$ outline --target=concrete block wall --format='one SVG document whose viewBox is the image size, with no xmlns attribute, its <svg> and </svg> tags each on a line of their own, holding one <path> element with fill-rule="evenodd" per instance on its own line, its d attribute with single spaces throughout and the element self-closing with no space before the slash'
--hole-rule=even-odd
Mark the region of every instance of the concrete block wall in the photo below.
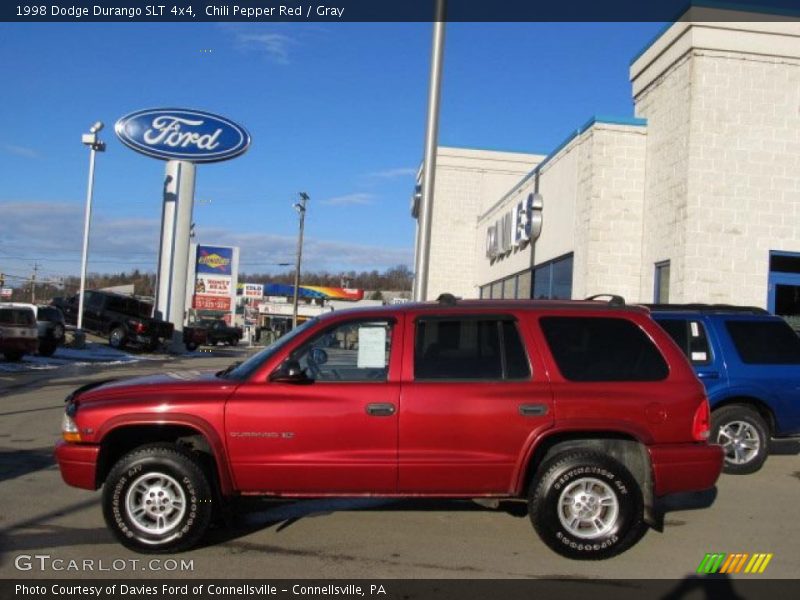
<svg viewBox="0 0 800 600">
<path fill-rule="evenodd" d="M 800 23 L 727 22 L 723 23 L 676 23 L 635 62 L 631 69 L 637 115 L 648 118 L 647 173 L 643 246 L 642 299 L 652 298 L 655 261 L 671 260 L 670 301 L 736 303 L 766 307 L 769 250 L 800 251 L 800 39 Z"/>
<path fill-rule="evenodd" d="M 637 126 L 597 123 L 587 133 L 587 140 L 582 144 L 579 172 L 579 190 L 575 204 L 575 231 L 573 281 L 573 298 L 580 299 L 590 295 L 606 293 L 622 295 L 627 301 L 641 301 L 640 293 L 642 267 L 641 252 L 643 229 L 643 208 L 647 130 L 646 126 Z"/>
<path fill-rule="evenodd" d="M 427 299 L 435 299 L 439 294 L 447 292 L 466 298 L 479 298 L 479 289 L 476 282 L 474 252 L 478 233 L 476 229 L 476 218 L 543 159 L 541 155 L 471 149 L 440 147 L 438 151 L 435 183 Z"/>
</svg>

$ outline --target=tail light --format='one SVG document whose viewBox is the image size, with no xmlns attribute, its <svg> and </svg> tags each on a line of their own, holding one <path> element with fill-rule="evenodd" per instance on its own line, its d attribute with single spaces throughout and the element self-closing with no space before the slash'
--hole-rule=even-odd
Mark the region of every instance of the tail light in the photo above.
<svg viewBox="0 0 800 600">
<path fill-rule="evenodd" d="M 144 332 L 145 330 L 145 326 L 142 322 L 133 320 L 132 319 L 129 323 L 129 324 L 132 329 L 134 333 L 140 334 Z"/>
<path fill-rule="evenodd" d="M 697 408 L 693 417 L 692 434 L 693 438 L 697 441 L 707 441 L 710 434 L 710 410 L 708 401 L 704 398 Z"/>
</svg>

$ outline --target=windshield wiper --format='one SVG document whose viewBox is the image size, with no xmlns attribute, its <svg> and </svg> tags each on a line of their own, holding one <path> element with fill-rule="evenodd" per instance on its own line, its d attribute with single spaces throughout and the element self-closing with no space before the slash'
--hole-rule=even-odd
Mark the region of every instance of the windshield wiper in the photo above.
<svg viewBox="0 0 800 600">
<path fill-rule="evenodd" d="M 240 365 L 242 364 L 242 361 L 236 361 L 224 369 L 216 373 L 215 375 L 220 378 L 223 378 L 231 372 Z"/>
</svg>

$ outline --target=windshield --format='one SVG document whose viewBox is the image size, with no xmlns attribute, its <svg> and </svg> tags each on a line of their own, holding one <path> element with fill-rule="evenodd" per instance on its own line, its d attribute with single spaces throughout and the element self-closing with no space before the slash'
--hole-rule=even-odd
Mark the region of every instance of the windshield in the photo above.
<svg viewBox="0 0 800 600">
<path fill-rule="evenodd" d="M 276 353 L 297 336 L 317 322 L 319 318 L 314 318 L 307 321 L 293 330 L 277 339 L 277 340 L 236 367 L 222 376 L 227 379 L 246 380 Z"/>
</svg>

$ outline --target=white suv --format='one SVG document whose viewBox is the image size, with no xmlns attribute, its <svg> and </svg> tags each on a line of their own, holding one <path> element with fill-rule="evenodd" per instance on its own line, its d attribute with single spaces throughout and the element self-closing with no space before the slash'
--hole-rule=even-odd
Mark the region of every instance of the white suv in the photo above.
<svg viewBox="0 0 800 600">
<path fill-rule="evenodd" d="M 31 305 L 14 303 L 0 303 L 0 351 L 8 361 L 19 361 L 24 354 L 32 354 L 36 352 L 38 347 L 38 333 L 35 312 Z"/>
</svg>

